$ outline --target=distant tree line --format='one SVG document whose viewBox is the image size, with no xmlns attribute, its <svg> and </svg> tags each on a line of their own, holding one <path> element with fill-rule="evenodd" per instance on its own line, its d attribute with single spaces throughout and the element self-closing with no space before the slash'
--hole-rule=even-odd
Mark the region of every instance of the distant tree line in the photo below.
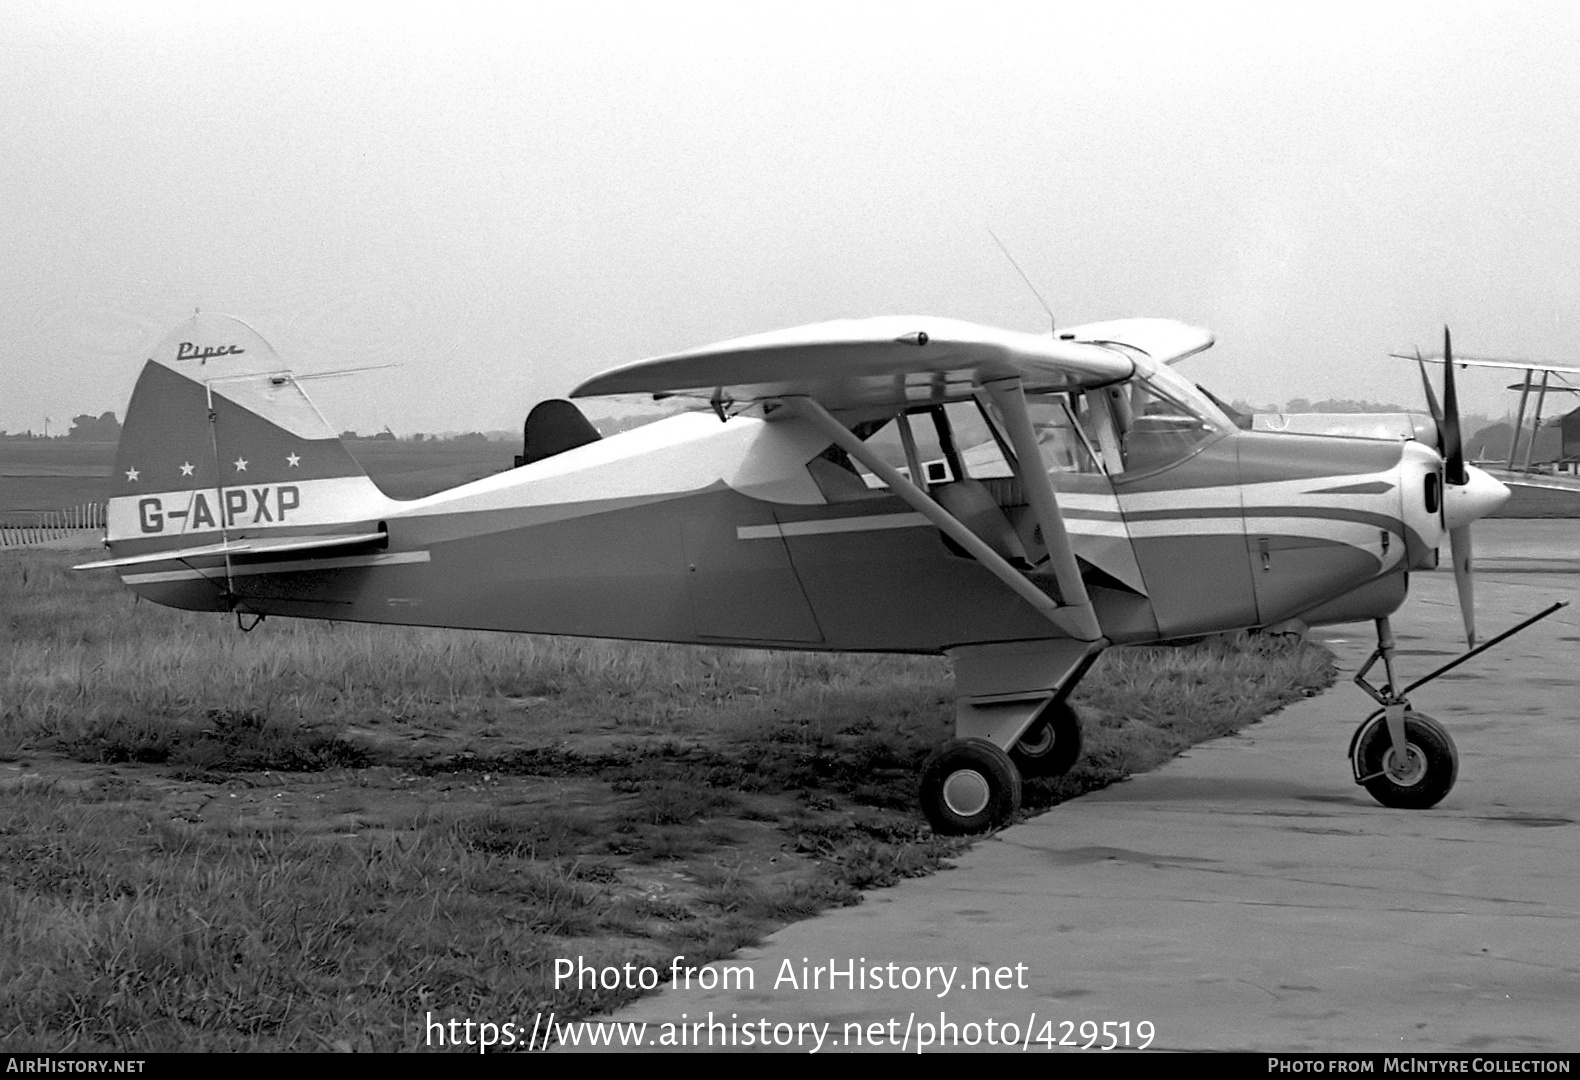
<svg viewBox="0 0 1580 1080">
<path fill-rule="evenodd" d="M 107 411 L 96 418 L 88 414 L 79 415 L 73 418 L 71 427 L 67 434 L 67 438 L 85 441 L 106 442 L 117 441 L 121 433 L 122 425 L 113 412 Z"/>
<path fill-rule="evenodd" d="M 363 435 L 353 430 L 342 431 L 338 437 L 343 441 L 395 441 L 423 443 L 450 443 L 473 444 L 511 441 L 518 437 L 514 432 L 500 431 L 433 434 L 419 432 L 407 437 L 398 437 L 386 427 L 384 431 L 370 435 Z"/>
<path fill-rule="evenodd" d="M 1314 401 L 1304 398 L 1295 398 L 1287 402 L 1281 407 L 1275 404 L 1258 404 L 1236 399 L 1231 405 L 1236 411 L 1249 415 L 1271 413 L 1295 414 L 1324 413 L 1352 414 L 1357 413 L 1390 413 L 1427 412 L 1423 405 L 1410 407 L 1389 403 L 1378 403 L 1348 399 L 1325 399 Z"/>
<path fill-rule="evenodd" d="M 30 430 L 16 433 L 0 432 L 0 440 L 27 440 L 48 438 L 55 439 L 61 438 L 85 442 L 115 442 L 119 440 L 122 427 L 114 412 L 107 411 L 96 417 L 90 414 L 82 414 L 73 418 L 69 430 L 62 434 L 48 435 L 36 433 Z"/>
</svg>

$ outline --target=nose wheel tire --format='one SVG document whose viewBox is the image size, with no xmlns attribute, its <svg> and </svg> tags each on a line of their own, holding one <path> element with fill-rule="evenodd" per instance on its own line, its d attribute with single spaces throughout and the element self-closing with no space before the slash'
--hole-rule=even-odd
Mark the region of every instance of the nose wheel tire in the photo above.
<svg viewBox="0 0 1580 1080">
<path fill-rule="evenodd" d="M 1007 824 L 1019 808 L 1021 795 L 1021 776 L 1010 756 L 990 742 L 978 739 L 952 740 L 938 748 L 923 766 L 919 796 L 922 809 L 936 832 L 948 835 L 965 835 L 981 833 Z"/>
<path fill-rule="evenodd" d="M 1067 702 L 1059 702 L 1046 707 L 1010 751 L 1009 756 L 1024 778 L 1055 777 L 1068 772 L 1079 758 L 1082 747 L 1082 736 L 1079 715 Z"/>
<path fill-rule="evenodd" d="M 1407 748 L 1403 755 L 1395 750 L 1382 712 L 1371 715 L 1358 731 L 1352 752 L 1352 759 L 1358 780 L 1379 803 L 1392 808 L 1409 809 L 1427 809 L 1437 804 L 1450 792 L 1457 778 L 1458 758 L 1457 749 L 1449 733 L 1430 716 L 1410 711 L 1404 717 Z"/>
</svg>

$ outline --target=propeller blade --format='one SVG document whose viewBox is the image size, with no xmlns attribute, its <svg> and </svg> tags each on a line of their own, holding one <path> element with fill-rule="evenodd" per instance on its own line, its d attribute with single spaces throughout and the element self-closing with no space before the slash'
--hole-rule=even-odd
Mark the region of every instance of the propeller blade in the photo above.
<svg viewBox="0 0 1580 1080">
<path fill-rule="evenodd" d="M 1451 559 L 1468 648 L 1475 648 L 1474 604 L 1474 591 L 1472 567 L 1472 542 L 1469 524 L 1450 530 Z"/>
<path fill-rule="evenodd" d="M 1438 433 L 1438 448 L 1441 456 L 1443 449 L 1444 416 L 1431 383 L 1420 350 L 1418 346 L 1414 350 L 1422 382 L 1425 398 Z"/>
<path fill-rule="evenodd" d="M 1453 485 L 1464 485 L 1468 482 L 1462 445 L 1459 412 L 1449 329 L 1444 327 L 1444 364 L 1445 378 L 1443 408 L 1444 416 L 1441 442 L 1445 468 L 1444 482 Z"/>
</svg>

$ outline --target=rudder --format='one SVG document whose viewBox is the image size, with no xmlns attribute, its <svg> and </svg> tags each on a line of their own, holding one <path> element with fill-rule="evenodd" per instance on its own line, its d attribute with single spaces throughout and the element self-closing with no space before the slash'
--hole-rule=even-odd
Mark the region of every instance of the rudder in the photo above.
<svg viewBox="0 0 1580 1080">
<path fill-rule="evenodd" d="M 389 501 L 367 476 L 263 338 L 241 321 L 223 315 L 198 314 L 162 339 L 143 367 L 127 410 L 112 476 L 107 518 L 107 542 L 117 556 L 278 532 L 288 533 L 375 519 L 383 514 Z"/>
</svg>

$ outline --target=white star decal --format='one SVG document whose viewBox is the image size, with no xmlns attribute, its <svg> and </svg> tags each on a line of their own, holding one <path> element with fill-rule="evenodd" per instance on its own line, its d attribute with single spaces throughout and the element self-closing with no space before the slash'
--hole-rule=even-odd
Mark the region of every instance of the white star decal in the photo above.
<svg viewBox="0 0 1580 1080">
<path fill-rule="evenodd" d="M 194 467 L 189 461 L 180 466 L 181 476 L 192 476 L 194 471 Z"/>
<path fill-rule="evenodd" d="M 236 471 L 246 471 L 248 463 L 246 459 L 239 457 L 234 464 Z"/>
<path fill-rule="evenodd" d="M 138 480 L 140 474 L 138 469 L 134 467 L 126 470 L 126 477 L 128 482 L 134 482 Z"/>
<path fill-rule="evenodd" d="M 287 456 L 287 462 L 289 467 L 298 467 L 300 463 L 300 457 L 293 453 Z"/>
</svg>

